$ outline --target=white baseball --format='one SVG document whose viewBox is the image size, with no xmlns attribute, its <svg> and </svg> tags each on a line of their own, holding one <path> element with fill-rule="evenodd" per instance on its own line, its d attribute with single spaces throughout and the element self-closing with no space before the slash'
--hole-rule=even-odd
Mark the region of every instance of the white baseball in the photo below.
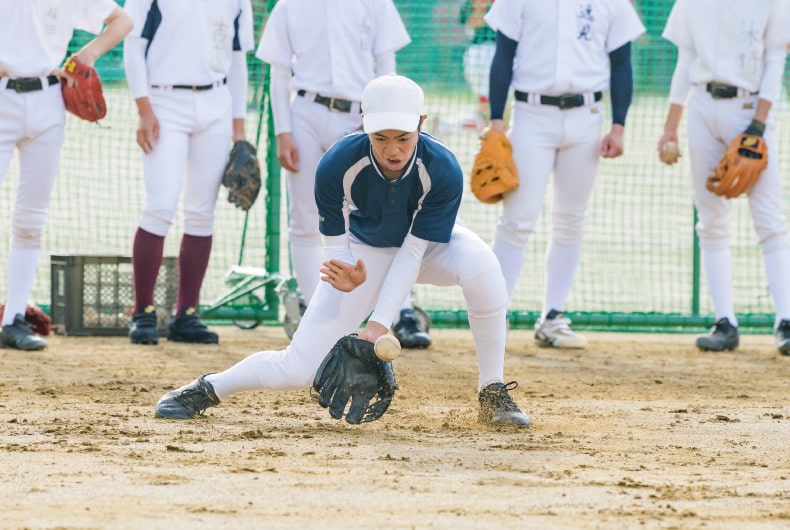
<svg viewBox="0 0 790 530">
<path fill-rule="evenodd" d="M 378 358 L 384 361 L 391 361 L 398 357 L 401 351 L 401 346 L 397 338 L 392 335 L 386 334 L 377 339 L 374 344 L 374 350 Z"/>
<path fill-rule="evenodd" d="M 663 162 L 668 163 L 673 163 L 677 161 L 680 156 L 679 144 L 673 141 L 668 141 L 662 146 L 661 153 L 660 157 Z"/>
</svg>

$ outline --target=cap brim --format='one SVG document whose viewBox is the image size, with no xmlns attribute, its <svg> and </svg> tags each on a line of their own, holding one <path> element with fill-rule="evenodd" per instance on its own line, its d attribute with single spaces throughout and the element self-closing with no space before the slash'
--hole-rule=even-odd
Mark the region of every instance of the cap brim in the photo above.
<svg viewBox="0 0 790 530">
<path fill-rule="evenodd" d="M 421 116 L 419 114 L 398 112 L 375 112 L 367 114 L 363 114 L 363 128 L 365 132 L 369 134 L 384 130 L 395 130 L 407 132 L 413 132 L 417 130 L 419 126 Z"/>
</svg>

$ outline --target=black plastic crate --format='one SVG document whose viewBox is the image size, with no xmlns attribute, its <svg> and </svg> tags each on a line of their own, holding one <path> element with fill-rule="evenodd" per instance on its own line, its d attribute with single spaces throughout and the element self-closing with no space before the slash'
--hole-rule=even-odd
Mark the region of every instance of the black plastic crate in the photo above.
<svg viewBox="0 0 790 530">
<path fill-rule="evenodd" d="M 128 335 L 134 301 L 131 257 L 121 256 L 51 255 L 51 317 L 57 331 L 66 335 L 101 336 Z M 169 322 L 171 312 L 176 302 L 178 276 L 176 257 L 164 257 L 155 288 L 154 298 L 160 330 L 164 332 Z"/>
</svg>

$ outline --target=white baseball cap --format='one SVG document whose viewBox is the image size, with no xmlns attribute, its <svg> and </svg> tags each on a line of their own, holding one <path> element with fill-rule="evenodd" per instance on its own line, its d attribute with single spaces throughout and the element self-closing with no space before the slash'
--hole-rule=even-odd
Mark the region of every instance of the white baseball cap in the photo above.
<svg viewBox="0 0 790 530">
<path fill-rule="evenodd" d="M 424 95 L 423 90 L 412 80 L 403 76 L 392 74 L 378 77 L 368 83 L 363 92 L 361 106 L 363 117 L 363 130 L 369 134 L 384 130 L 394 130 L 412 132 L 417 130 L 423 113 Z"/>
</svg>

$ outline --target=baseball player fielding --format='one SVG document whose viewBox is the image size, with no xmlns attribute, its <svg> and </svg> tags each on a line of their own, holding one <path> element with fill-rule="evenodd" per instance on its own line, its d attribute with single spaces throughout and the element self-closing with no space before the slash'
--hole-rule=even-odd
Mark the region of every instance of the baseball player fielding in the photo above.
<svg viewBox="0 0 790 530">
<path fill-rule="evenodd" d="M 401 344 L 395 336 L 389 334 L 385 334 L 378 338 L 374 344 L 374 350 L 378 358 L 384 361 L 392 361 L 400 355 L 401 351 Z"/>
</svg>

